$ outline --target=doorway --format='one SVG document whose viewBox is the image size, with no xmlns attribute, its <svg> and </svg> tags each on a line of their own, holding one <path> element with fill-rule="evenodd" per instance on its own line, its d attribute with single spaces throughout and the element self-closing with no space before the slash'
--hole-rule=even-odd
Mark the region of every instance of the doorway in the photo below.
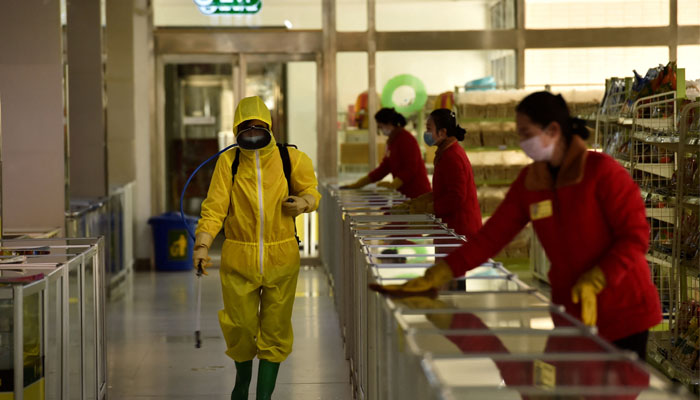
<svg viewBox="0 0 700 400">
<path fill-rule="evenodd" d="M 313 54 L 236 54 L 212 56 L 192 55 L 159 55 L 159 113 L 161 142 L 158 147 L 163 168 L 161 189 L 167 210 L 180 211 L 180 196 L 188 178 L 203 161 L 235 142 L 233 115 L 238 101 L 243 97 L 260 96 L 271 111 L 273 133 L 277 142 L 293 144 L 310 157 L 316 167 L 317 109 L 319 92 L 317 88 L 318 76 L 317 56 Z M 182 207 L 186 214 L 198 216 L 216 164 L 212 161 L 200 169 L 191 181 L 183 198 Z M 303 255 L 315 255 L 316 217 L 298 217 L 297 223 L 301 238 Z"/>
</svg>

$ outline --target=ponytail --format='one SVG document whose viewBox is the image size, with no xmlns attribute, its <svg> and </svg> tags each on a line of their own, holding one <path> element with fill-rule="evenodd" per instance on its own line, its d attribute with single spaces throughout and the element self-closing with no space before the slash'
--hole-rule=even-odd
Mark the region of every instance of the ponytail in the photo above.
<svg viewBox="0 0 700 400">
<path fill-rule="evenodd" d="M 435 124 L 438 131 L 441 129 L 446 129 L 448 137 L 455 137 L 459 141 L 465 140 L 466 130 L 457 124 L 455 113 L 448 109 L 442 109 L 437 109 L 431 112 L 430 116 Z"/>
<path fill-rule="evenodd" d="M 586 126 L 585 121 L 575 117 L 571 117 L 567 103 L 561 95 L 554 95 L 545 91 L 541 91 L 530 94 L 521 101 L 516 108 L 516 112 L 521 113 L 528 116 L 533 122 L 545 127 L 551 123 L 556 122 L 560 125 L 562 133 L 569 144 L 574 134 L 585 140 L 591 135 Z"/>
<path fill-rule="evenodd" d="M 375 120 L 379 123 L 387 124 L 400 127 L 406 127 L 407 122 L 404 116 L 396 111 L 394 108 L 382 108 L 374 116 Z"/>
</svg>

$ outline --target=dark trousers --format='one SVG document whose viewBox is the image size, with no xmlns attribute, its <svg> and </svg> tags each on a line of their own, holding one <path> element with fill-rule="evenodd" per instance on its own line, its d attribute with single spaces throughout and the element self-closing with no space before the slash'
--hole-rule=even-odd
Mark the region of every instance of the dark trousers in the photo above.
<svg viewBox="0 0 700 400">
<path fill-rule="evenodd" d="M 613 343 L 618 349 L 622 350 L 631 351 L 637 354 L 640 360 L 644 361 L 646 358 L 647 344 L 649 333 L 648 331 L 643 331 L 615 341 Z"/>
</svg>

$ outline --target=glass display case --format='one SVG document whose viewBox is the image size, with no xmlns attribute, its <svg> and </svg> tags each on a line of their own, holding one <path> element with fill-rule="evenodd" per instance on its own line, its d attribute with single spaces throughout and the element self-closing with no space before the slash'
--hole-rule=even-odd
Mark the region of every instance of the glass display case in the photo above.
<svg viewBox="0 0 700 400">
<path fill-rule="evenodd" d="M 399 284 L 423 274 L 426 269 L 465 241 L 432 215 L 411 215 L 391 207 L 407 200 L 398 193 L 369 187 L 363 190 L 339 190 L 335 184 L 321 185 L 323 197 L 321 221 L 323 260 L 329 271 L 336 293 L 335 297 L 356 399 L 450 399 L 483 398 L 632 399 L 641 394 L 646 398 L 686 398 L 675 386 L 637 361 L 636 354 L 621 352 L 597 335 L 595 329 L 587 327 L 529 286 L 497 262 L 486 263 L 466 273 L 434 298 L 417 296 L 393 299 L 369 290 L 368 283 Z"/>
<path fill-rule="evenodd" d="M 46 239 L 6 240 L 2 242 L 2 252 L 0 256 L 0 398 L 26 399 L 102 399 L 106 396 L 107 383 L 104 338 L 105 260 L 104 239 Z"/>
</svg>

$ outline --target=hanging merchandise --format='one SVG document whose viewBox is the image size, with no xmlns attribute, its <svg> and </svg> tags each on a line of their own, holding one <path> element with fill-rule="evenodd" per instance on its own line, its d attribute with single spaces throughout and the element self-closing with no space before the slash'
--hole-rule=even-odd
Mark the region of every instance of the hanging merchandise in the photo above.
<svg viewBox="0 0 700 400">
<path fill-rule="evenodd" d="M 658 67 L 649 69 L 644 77 L 633 71 L 635 75 L 634 81 L 628 104 L 631 106 L 637 100 L 641 98 L 676 90 L 677 86 L 676 72 L 677 68 L 675 61 L 671 61 L 666 66 L 660 65 Z"/>
<path fill-rule="evenodd" d="M 398 113 L 409 116 L 423 109 L 426 103 L 428 98 L 426 89 L 423 83 L 419 78 L 409 74 L 403 74 L 394 77 L 387 82 L 382 91 L 381 102 L 384 107 L 394 108 Z M 403 86 L 407 86 L 413 89 L 415 96 L 412 100 L 407 102 L 409 104 L 397 105 L 393 97 L 396 90 Z"/>
</svg>

